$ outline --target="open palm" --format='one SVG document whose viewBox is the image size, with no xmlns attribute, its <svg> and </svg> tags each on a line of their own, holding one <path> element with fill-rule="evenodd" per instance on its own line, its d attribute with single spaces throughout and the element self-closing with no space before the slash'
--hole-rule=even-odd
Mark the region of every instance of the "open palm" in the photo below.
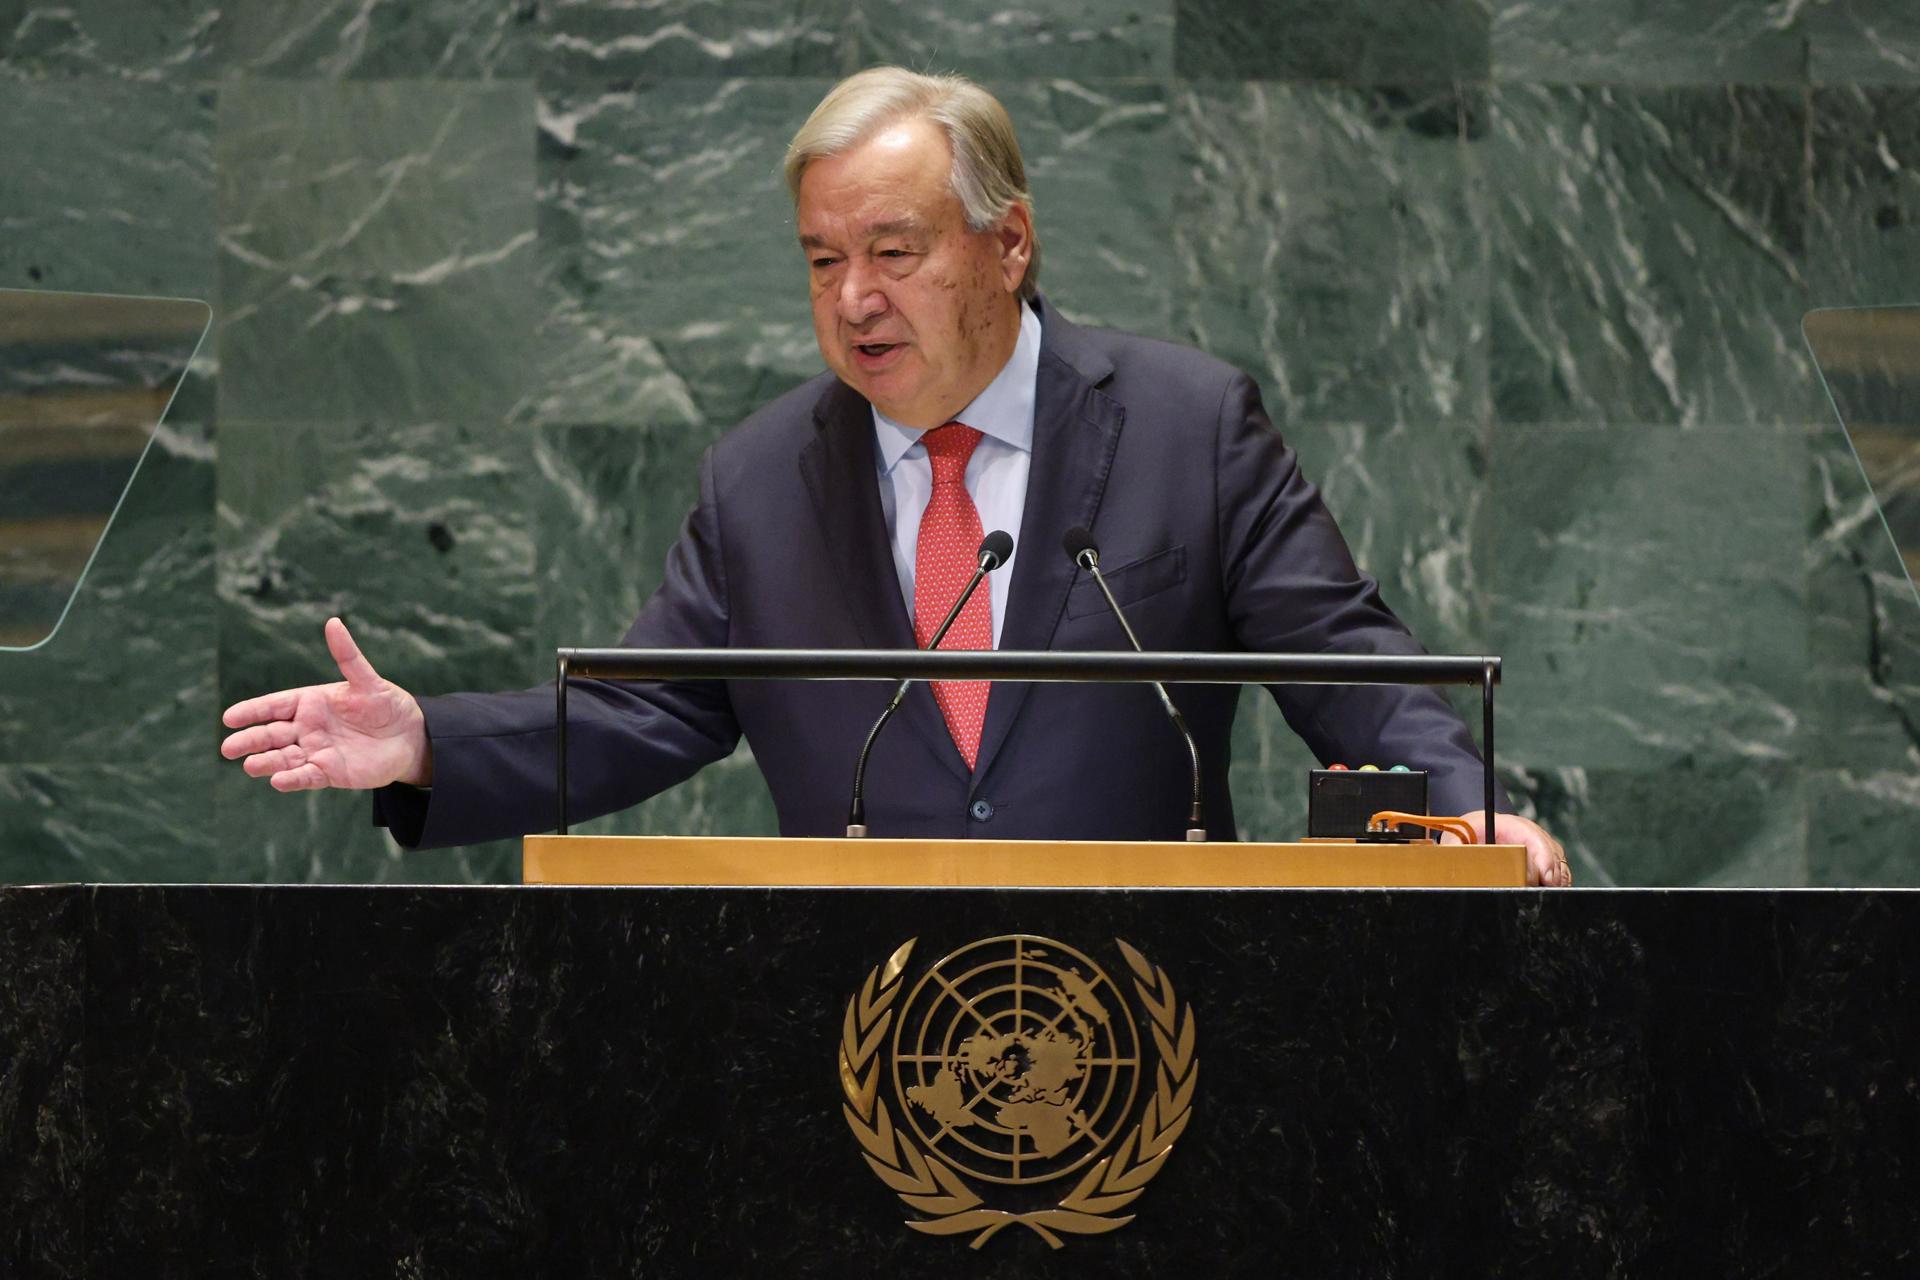
<svg viewBox="0 0 1920 1280">
<path fill-rule="evenodd" d="M 423 714 L 414 696 L 378 675 L 338 617 L 326 623 L 325 634 L 329 650 L 343 677 L 341 681 L 284 690 L 239 702 L 223 713 L 223 724 L 236 731 L 223 741 L 220 752 L 228 759 L 244 758 L 243 769 L 250 776 L 265 777 L 276 790 L 295 791 L 325 788 L 370 789 L 401 781 L 424 785 L 431 781 L 431 761 Z"/>
</svg>

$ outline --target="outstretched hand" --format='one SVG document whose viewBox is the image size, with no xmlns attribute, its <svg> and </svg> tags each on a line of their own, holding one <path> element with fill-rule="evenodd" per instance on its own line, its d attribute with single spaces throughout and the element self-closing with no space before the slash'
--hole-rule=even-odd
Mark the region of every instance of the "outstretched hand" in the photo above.
<svg viewBox="0 0 1920 1280">
<path fill-rule="evenodd" d="M 339 682 L 289 689 L 242 701 L 224 711 L 224 726 L 238 730 L 223 741 L 220 753 L 229 760 L 244 757 L 243 769 L 249 776 L 266 777 L 275 789 L 286 792 L 325 788 L 372 789 L 398 782 L 427 786 L 432 778 L 431 750 L 420 705 L 410 693 L 380 677 L 355 643 L 343 622 L 336 617 L 325 623 L 325 640 L 343 679 Z"/>
<path fill-rule="evenodd" d="M 1492 843 L 1524 846 L 1527 853 L 1527 881 L 1529 886 L 1552 887 L 1571 887 L 1572 875 L 1562 844 L 1538 824 L 1514 814 L 1497 813 Z M 1476 810 L 1460 816 L 1473 827 L 1477 839 L 1485 841 L 1485 810 Z M 1453 836 L 1444 836 L 1442 843 L 1456 842 Z"/>
</svg>

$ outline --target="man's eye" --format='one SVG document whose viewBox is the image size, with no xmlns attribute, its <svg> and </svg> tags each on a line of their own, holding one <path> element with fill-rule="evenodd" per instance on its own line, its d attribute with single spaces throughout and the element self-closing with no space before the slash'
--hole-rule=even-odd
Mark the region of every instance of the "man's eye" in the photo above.
<svg viewBox="0 0 1920 1280">
<path fill-rule="evenodd" d="M 890 258 L 899 259 L 909 256 L 907 251 L 899 249 L 884 250 L 880 252 L 879 256 L 883 258 Z"/>
<path fill-rule="evenodd" d="M 835 264 L 837 259 L 830 257 L 816 257 L 811 260 L 810 265 L 813 269 L 819 270 L 828 268 Z"/>
</svg>

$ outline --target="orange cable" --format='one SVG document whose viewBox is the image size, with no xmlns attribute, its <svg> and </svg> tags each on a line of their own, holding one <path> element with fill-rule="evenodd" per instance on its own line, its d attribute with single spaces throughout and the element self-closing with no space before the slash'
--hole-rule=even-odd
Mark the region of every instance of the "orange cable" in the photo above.
<svg viewBox="0 0 1920 1280">
<path fill-rule="evenodd" d="M 1380 811 L 1370 817 L 1368 825 L 1370 831 L 1381 830 L 1383 823 L 1393 826 L 1404 824 L 1416 825 L 1433 832 L 1447 832 L 1455 835 L 1465 844 L 1474 844 L 1480 842 L 1471 825 L 1462 818 L 1412 814 L 1394 811 Z"/>
</svg>

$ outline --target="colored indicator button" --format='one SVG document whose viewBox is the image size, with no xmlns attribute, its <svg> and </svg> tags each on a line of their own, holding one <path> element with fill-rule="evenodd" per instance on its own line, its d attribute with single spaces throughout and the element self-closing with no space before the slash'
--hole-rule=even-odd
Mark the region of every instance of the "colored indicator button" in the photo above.
<svg viewBox="0 0 1920 1280">
<path fill-rule="evenodd" d="M 1329 771 L 1349 771 L 1345 764 L 1337 763 L 1327 766 Z"/>
<path fill-rule="evenodd" d="M 1369 771 L 1376 772 L 1380 771 L 1377 765 L 1369 764 L 1361 766 L 1359 771 Z"/>
<path fill-rule="evenodd" d="M 1391 767 L 1390 772 L 1397 772 L 1402 773 L 1411 772 L 1410 767 L 1403 765 L 1396 765 Z"/>
</svg>

